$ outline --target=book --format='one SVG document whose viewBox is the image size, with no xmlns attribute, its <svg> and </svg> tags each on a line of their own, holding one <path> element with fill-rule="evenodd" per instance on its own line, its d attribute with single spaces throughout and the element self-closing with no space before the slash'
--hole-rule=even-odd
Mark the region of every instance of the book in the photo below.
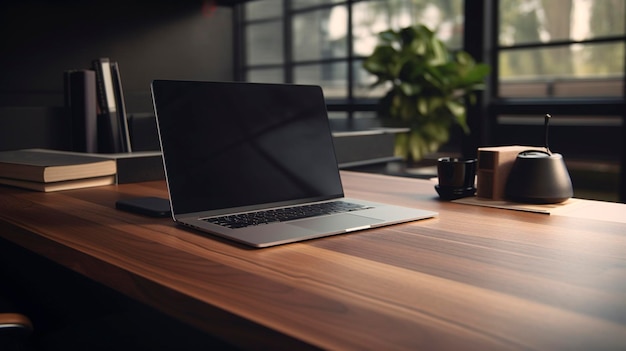
<svg viewBox="0 0 626 351">
<path fill-rule="evenodd" d="M 114 93 L 117 106 L 119 123 L 122 152 L 131 152 L 132 148 L 130 140 L 129 128 L 128 123 L 128 119 L 126 111 L 124 95 L 123 91 L 120 71 L 118 62 L 112 61 L 110 64 L 111 72 L 113 81 Z"/>
<path fill-rule="evenodd" d="M 82 152 L 97 152 L 98 146 L 97 133 L 97 110 L 96 75 L 94 70 L 71 70 L 64 73 L 64 89 L 66 110 L 69 112 L 71 124 L 71 145 L 73 151 Z"/>
<path fill-rule="evenodd" d="M 98 151 L 104 153 L 117 153 L 129 151 L 128 128 L 124 129 L 120 120 L 120 102 L 124 100 L 115 96 L 121 97 L 123 93 L 120 91 L 116 93 L 121 84 L 117 70 L 115 80 L 110 58 L 100 58 L 92 61 L 93 68 L 96 73 L 96 78 L 98 114 Z M 114 70 L 118 64 L 114 64 Z M 125 122 L 127 117 L 123 116 Z"/>
<path fill-rule="evenodd" d="M 50 182 L 40 182 L 7 178 L 0 177 L 0 184 L 45 192 L 50 192 L 66 190 L 77 189 L 100 186 L 115 184 L 115 175 L 108 175 L 110 176 L 93 177 L 89 178 Z"/>
<path fill-rule="evenodd" d="M 117 170 L 115 161 L 110 159 L 95 156 L 51 150 L 41 149 L 23 149 L 19 150 L 5 151 L 0 152 L 0 177 L 10 179 L 44 183 L 72 180 L 115 175 Z"/>
<path fill-rule="evenodd" d="M 119 66 L 118 62 L 111 62 L 110 65 L 114 88 L 114 93 L 118 111 L 118 116 L 120 129 L 120 133 L 122 152 L 131 152 L 132 148 L 130 140 L 130 136 L 128 123 L 128 119 L 125 106 L 124 94 L 123 91 Z"/>
</svg>

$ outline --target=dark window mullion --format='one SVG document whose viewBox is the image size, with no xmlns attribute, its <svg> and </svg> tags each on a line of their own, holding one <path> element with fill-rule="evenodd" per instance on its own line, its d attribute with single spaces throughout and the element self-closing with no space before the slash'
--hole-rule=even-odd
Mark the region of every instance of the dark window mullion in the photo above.
<svg viewBox="0 0 626 351">
<path fill-rule="evenodd" d="M 294 83 L 293 64 L 293 14 L 291 8 L 291 0 L 283 0 L 283 46 L 284 68 L 284 81 L 287 83 Z"/>
<path fill-rule="evenodd" d="M 490 45 L 489 50 L 490 54 L 489 63 L 491 67 L 491 71 L 489 84 L 490 86 L 488 91 L 490 100 L 497 98 L 499 95 L 499 52 L 498 33 L 495 29 L 499 27 L 500 13 L 499 15 L 500 7 L 500 0 L 485 0 L 489 3 L 485 8 L 490 9 L 491 13 L 489 13 L 490 17 L 490 26 L 485 28 L 489 36 L 488 45 Z"/>
<path fill-rule="evenodd" d="M 564 40 L 554 41 L 543 43 L 531 43 L 515 45 L 497 46 L 498 51 L 504 51 L 522 49 L 542 48 L 549 47 L 567 46 L 577 44 L 589 45 L 589 44 L 612 43 L 623 42 L 626 40 L 626 36 L 616 36 L 612 37 L 597 38 L 582 40 Z"/>
<path fill-rule="evenodd" d="M 464 19 L 463 42 L 463 49 L 475 58 L 478 62 L 489 62 L 485 48 L 489 39 L 485 37 L 484 31 L 489 22 L 484 20 L 486 15 L 486 0 L 464 0 L 463 11 Z M 485 117 L 486 104 L 484 100 L 488 100 L 488 94 L 482 92 L 477 95 L 476 105 L 466 103 L 466 119 L 469 127 L 472 133 L 463 136 L 462 147 L 462 152 L 465 157 L 472 158 L 476 157 L 478 147 L 486 143 L 487 136 L 485 132 L 488 128 L 489 119 Z"/>
<path fill-rule="evenodd" d="M 331 58 L 325 58 L 313 60 L 303 60 L 295 62 L 294 63 L 294 64 L 301 65 L 307 65 L 322 64 L 343 63 L 347 61 L 349 57 L 340 58 L 335 57 Z"/>
<path fill-rule="evenodd" d="M 354 91 L 353 93 L 355 76 L 354 73 L 354 66 L 353 37 L 353 3 L 355 3 L 351 0 L 346 4 L 348 13 L 347 30 L 347 36 L 346 40 L 347 42 L 347 71 L 348 69 L 347 76 L 348 80 L 347 85 L 347 102 L 348 106 L 353 106 L 354 98 Z M 354 117 L 354 109 L 350 108 L 348 112 L 348 118 L 351 122 Z"/>
<path fill-rule="evenodd" d="M 232 15 L 233 25 L 233 54 L 234 58 L 233 77 L 235 81 L 245 81 L 247 77 L 247 69 L 245 62 L 246 53 L 245 46 L 245 9 L 243 3 L 234 7 Z"/>
</svg>

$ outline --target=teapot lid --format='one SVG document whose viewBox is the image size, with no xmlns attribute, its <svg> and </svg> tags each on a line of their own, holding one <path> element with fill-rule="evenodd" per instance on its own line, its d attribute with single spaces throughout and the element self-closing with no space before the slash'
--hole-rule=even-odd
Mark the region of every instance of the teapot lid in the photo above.
<svg viewBox="0 0 626 351">
<path fill-rule="evenodd" d="M 523 151 L 518 154 L 518 157 L 523 158 L 541 158 L 550 157 L 551 155 L 552 154 L 545 151 L 535 150 L 526 150 L 528 151 Z"/>
</svg>

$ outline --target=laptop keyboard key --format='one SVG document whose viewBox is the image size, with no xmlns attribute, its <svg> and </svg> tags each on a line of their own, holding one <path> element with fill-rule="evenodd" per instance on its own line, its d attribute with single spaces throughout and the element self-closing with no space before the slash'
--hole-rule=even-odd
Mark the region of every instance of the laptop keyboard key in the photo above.
<svg viewBox="0 0 626 351">
<path fill-rule="evenodd" d="M 366 209 L 370 207 L 362 205 L 343 201 L 332 202 L 287 208 L 276 209 L 247 213 L 208 218 L 202 219 L 208 222 L 233 229 L 241 228 L 275 222 L 281 222 L 312 217 L 323 215 L 341 213 Z"/>
</svg>

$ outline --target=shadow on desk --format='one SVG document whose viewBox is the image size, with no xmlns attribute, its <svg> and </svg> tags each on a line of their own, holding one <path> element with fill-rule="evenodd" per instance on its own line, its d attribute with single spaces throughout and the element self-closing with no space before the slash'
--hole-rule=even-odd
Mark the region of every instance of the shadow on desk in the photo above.
<svg viewBox="0 0 626 351">
<path fill-rule="evenodd" d="M 153 309 L 83 277 L 46 259 L 31 253 L 0 238 L 0 276 L 3 292 L 19 305 L 32 319 L 34 326 L 33 351 L 112 350 L 236 350 L 221 341 L 171 318 Z"/>
</svg>

